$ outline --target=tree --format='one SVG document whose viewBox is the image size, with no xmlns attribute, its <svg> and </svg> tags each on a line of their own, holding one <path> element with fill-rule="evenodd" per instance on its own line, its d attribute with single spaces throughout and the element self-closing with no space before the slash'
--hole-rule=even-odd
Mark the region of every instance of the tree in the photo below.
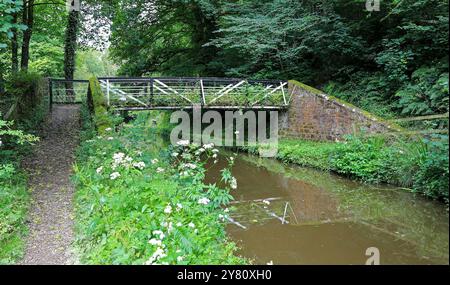
<svg viewBox="0 0 450 285">
<path fill-rule="evenodd" d="M 71 9 L 69 14 L 65 36 L 64 62 L 64 74 L 66 79 L 71 80 L 74 78 L 75 66 L 75 60 L 77 41 L 77 34 L 79 22 L 79 10 L 75 9 Z M 66 83 L 67 96 L 73 99 L 74 95 L 73 88 L 73 84 L 70 82 Z"/>
<path fill-rule="evenodd" d="M 28 27 L 23 33 L 22 45 L 21 54 L 21 68 L 24 72 L 28 70 L 29 58 L 29 48 L 33 30 L 34 20 L 34 0 L 23 1 L 22 15 L 22 19 L 23 23 Z"/>
</svg>

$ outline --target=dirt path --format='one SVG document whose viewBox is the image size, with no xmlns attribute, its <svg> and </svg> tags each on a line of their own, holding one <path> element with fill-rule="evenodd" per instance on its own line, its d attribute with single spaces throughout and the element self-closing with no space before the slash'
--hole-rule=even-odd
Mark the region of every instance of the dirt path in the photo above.
<svg viewBox="0 0 450 285">
<path fill-rule="evenodd" d="M 71 244 L 73 240 L 73 197 L 74 189 L 70 181 L 70 177 L 74 158 L 74 150 L 78 143 L 79 127 L 79 107 L 75 105 L 56 105 L 44 126 L 40 142 L 31 156 L 25 160 L 24 167 L 30 175 L 29 184 L 32 197 L 32 203 L 28 220 L 30 229 L 25 252 L 25 257 L 20 264 L 72 264 L 74 260 L 71 250 Z"/>
</svg>

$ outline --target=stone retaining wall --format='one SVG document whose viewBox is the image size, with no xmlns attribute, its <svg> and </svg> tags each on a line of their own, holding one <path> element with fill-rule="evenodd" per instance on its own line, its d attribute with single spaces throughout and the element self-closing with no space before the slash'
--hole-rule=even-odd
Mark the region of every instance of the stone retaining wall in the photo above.
<svg viewBox="0 0 450 285">
<path fill-rule="evenodd" d="M 286 137 L 292 137 L 309 140 L 326 141 L 342 139 L 344 135 L 353 134 L 360 132 L 371 133 L 390 132 L 396 130 L 397 127 L 382 120 L 374 115 L 357 108 L 351 104 L 327 95 L 320 91 L 311 87 L 296 81 L 289 81 L 290 107 L 282 120 L 280 135 Z"/>
</svg>

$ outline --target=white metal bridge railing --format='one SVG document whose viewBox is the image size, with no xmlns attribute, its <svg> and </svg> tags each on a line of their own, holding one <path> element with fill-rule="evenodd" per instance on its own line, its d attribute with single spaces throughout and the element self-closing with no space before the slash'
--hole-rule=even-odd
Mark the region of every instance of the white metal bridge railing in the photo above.
<svg viewBox="0 0 450 285">
<path fill-rule="evenodd" d="M 245 108 L 260 109 L 278 109 L 285 108 L 289 105 L 288 85 L 287 81 L 227 79 L 221 78 L 99 78 L 100 83 L 102 90 L 106 97 L 107 104 L 118 109 L 136 110 L 143 109 L 168 109 L 191 108 L 195 105 L 200 105 L 206 108 L 233 109 Z"/>
</svg>

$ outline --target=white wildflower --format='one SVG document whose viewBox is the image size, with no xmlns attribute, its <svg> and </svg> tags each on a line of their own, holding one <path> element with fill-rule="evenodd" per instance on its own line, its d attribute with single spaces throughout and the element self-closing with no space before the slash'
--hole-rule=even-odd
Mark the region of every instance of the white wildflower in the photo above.
<svg viewBox="0 0 450 285">
<path fill-rule="evenodd" d="M 96 169 L 96 173 L 99 174 L 103 171 L 103 166 L 101 166 Z"/>
<path fill-rule="evenodd" d="M 200 204 L 206 205 L 209 204 L 210 200 L 208 198 L 204 197 L 205 198 L 200 198 L 198 201 L 199 205 Z"/>
<path fill-rule="evenodd" d="M 159 236 L 160 240 L 163 240 L 165 236 L 163 232 L 160 230 L 154 230 L 152 233 L 154 234 L 152 235 Z"/>
<path fill-rule="evenodd" d="M 176 157 L 180 154 L 176 152 L 172 153 L 173 158 L 174 157 Z"/>
<path fill-rule="evenodd" d="M 169 214 L 172 212 L 172 207 L 169 205 L 167 205 L 164 210 L 164 213 Z"/>
<path fill-rule="evenodd" d="M 159 167 L 156 169 L 157 173 L 161 173 L 164 172 L 164 168 Z"/>
<path fill-rule="evenodd" d="M 150 256 L 149 260 L 144 264 L 149 265 L 155 264 L 155 262 L 162 258 L 166 257 L 167 255 L 161 247 L 158 247 L 151 257 Z"/>
<path fill-rule="evenodd" d="M 178 256 L 177 259 L 178 263 L 179 262 L 183 261 L 184 257 L 182 256 Z"/>
<path fill-rule="evenodd" d="M 181 203 L 177 203 L 177 205 L 176 210 L 179 211 L 183 208 L 182 204 Z"/>
<path fill-rule="evenodd" d="M 120 173 L 116 172 L 115 172 L 111 174 L 110 177 L 111 180 L 114 180 L 121 176 Z"/>
<path fill-rule="evenodd" d="M 114 137 L 108 137 L 107 140 L 112 141 L 110 140 L 114 140 Z"/>
<path fill-rule="evenodd" d="M 184 167 L 192 169 L 196 169 L 197 167 L 197 165 L 190 163 L 186 163 L 188 164 L 184 164 Z"/>
<path fill-rule="evenodd" d="M 266 200 L 263 200 L 263 203 L 267 205 L 270 205 L 270 201 Z"/>
<path fill-rule="evenodd" d="M 125 154 L 121 152 L 117 153 L 116 152 L 113 156 L 113 159 L 116 160 L 123 160 L 123 159 L 125 156 Z"/>
<path fill-rule="evenodd" d="M 178 141 L 177 144 L 180 146 L 188 146 L 190 142 L 188 141 L 190 140 L 180 140 L 182 141 Z"/>
<path fill-rule="evenodd" d="M 133 167 L 137 168 L 141 170 L 145 168 L 145 166 L 146 166 L 144 162 L 135 162 L 134 164 L 133 162 Z"/>
<path fill-rule="evenodd" d="M 192 222 L 191 222 L 187 225 L 191 228 L 195 228 L 195 224 Z"/>
<path fill-rule="evenodd" d="M 210 144 L 204 144 L 203 147 L 205 150 L 210 149 L 211 149 L 215 146 L 214 145 L 213 143 L 208 143 Z"/>
<path fill-rule="evenodd" d="M 273 261 L 271 259 L 271 261 L 266 264 L 268 265 L 273 265 Z"/>
<path fill-rule="evenodd" d="M 233 189 L 237 189 L 237 181 L 235 177 L 232 177 L 231 181 L 230 182 L 230 187 Z"/>
<path fill-rule="evenodd" d="M 105 131 L 112 131 L 112 128 L 106 128 Z"/>
<path fill-rule="evenodd" d="M 162 241 L 154 238 L 153 238 L 149 240 L 149 244 L 153 245 L 160 246 L 162 245 Z"/>
</svg>

